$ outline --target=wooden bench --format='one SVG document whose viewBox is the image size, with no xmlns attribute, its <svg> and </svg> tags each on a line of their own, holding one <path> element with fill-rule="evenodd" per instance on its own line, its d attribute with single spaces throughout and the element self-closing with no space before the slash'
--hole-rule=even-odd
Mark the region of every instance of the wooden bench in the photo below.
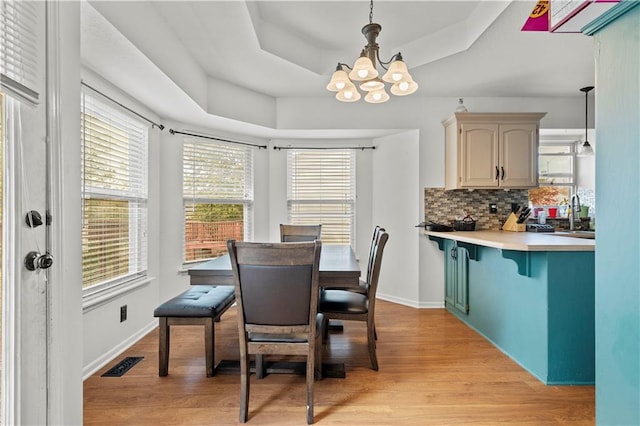
<svg viewBox="0 0 640 426">
<path fill-rule="evenodd" d="M 234 286 L 219 286 L 199 285 L 192 287 L 188 290 L 160 305 L 154 311 L 154 317 L 159 317 L 159 376 L 166 376 L 168 372 L 170 345 L 170 327 L 180 325 L 204 325 L 206 366 L 206 377 L 212 377 L 215 373 L 214 353 L 215 349 L 215 331 L 214 322 L 219 320 L 221 316 L 235 301 Z"/>
</svg>

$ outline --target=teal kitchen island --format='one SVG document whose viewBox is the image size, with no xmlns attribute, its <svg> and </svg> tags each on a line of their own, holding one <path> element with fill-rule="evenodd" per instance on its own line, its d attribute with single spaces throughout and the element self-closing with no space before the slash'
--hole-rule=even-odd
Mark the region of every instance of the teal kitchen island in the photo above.
<svg viewBox="0 0 640 426">
<path fill-rule="evenodd" d="M 424 231 L 428 238 L 436 242 L 445 255 L 445 308 L 483 336 L 516 362 L 545 384 L 595 384 L 595 273 L 594 268 L 595 240 L 537 233 L 496 231 L 446 232 Z"/>
</svg>

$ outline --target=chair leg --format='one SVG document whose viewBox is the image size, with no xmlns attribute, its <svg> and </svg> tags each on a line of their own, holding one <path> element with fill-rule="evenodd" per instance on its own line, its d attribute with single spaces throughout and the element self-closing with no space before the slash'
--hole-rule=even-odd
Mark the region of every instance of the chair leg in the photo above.
<svg viewBox="0 0 640 426">
<path fill-rule="evenodd" d="M 159 376 L 163 377 L 167 376 L 168 372 L 169 352 L 170 346 L 170 330 L 167 317 L 160 317 L 159 326 Z"/>
<path fill-rule="evenodd" d="M 315 355 L 311 350 L 308 355 L 306 370 L 307 397 L 307 424 L 314 424 L 314 400 L 313 396 L 314 386 Z"/>
<path fill-rule="evenodd" d="M 373 325 L 374 333 L 375 340 L 378 340 L 377 331 L 375 325 L 375 321 Z"/>
<path fill-rule="evenodd" d="M 255 368 L 256 378 L 258 379 L 262 379 L 266 376 L 265 375 L 264 356 L 261 354 L 256 354 L 255 357 Z"/>
<path fill-rule="evenodd" d="M 245 350 L 241 357 L 240 363 L 241 371 L 240 410 L 239 415 L 239 421 L 242 423 L 246 423 L 248 416 L 248 408 L 250 388 L 250 381 L 249 356 Z"/>
<path fill-rule="evenodd" d="M 206 377 L 212 377 L 215 373 L 215 330 L 214 322 L 213 318 L 205 318 L 204 323 L 205 350 L 206 366 Z"/>
<path fill-rule="evenodd" d="M 378 371 L 378 364 L 377 360 L 376 351 L 375 325 L 372 320 L 371 322 L 367 321 L 367 334 L 368 346 L 369 354 L 373 370 Z"/>
<path fill-rule="evenodd" d="M 322 354 L 323 348 L 322 341 L 322 337 L 321 333 L 317 333 L 315 341 L 315 346 L 314 350 L 315 354 L 315 362 L 314 360 L 315 368 L 315 372 L 314 374 L 315 380 L 322 380 Z"/>
<path fill-rule="evenodd" d="M 322 325 L 322 340 L 323 344 L 327 342 L 328 338 L 328 333 L 329 329 L 328 324 L 329 326 L 329 320 L 326 316 L 323 318 Z"/>
</svg>

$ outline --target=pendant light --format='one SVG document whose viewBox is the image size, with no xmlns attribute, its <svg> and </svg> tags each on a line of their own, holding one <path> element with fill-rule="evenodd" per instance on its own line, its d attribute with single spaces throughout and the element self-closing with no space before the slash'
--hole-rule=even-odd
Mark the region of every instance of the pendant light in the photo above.
<svg viewBox="0 0 640 426">
<path fill-rule="evenodd" d="M 593 148 L 588 141 L 588 129 L 587 131 L 588 125 L 588 93 L 595 88 L 593 86 L 586 86 L 579 90 L 585 93 L 585 136 L 583 144 L 580 147 L 578 153 L 579 156 L 593 156 L 594 152 Z"/>
</svg>

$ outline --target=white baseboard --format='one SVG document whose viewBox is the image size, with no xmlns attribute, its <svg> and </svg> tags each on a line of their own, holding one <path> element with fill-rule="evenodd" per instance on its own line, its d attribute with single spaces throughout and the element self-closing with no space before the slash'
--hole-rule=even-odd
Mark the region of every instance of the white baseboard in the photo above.
<svg viewBox="0 0 640 426">
<path fill-rule="evenodd" d="M 406 306 L 417 308 L 435 309 L 444 308 L 444 302 L 417 302 L 414 300 L 406 299 L 378 292 L 376 298 L 387 301 L 400 304 Z"/>
<path fill-rule="evenodd" d="M 83 368 L 83 381 L 90 377 L 101 368 L 133 345 L 150 332 L 158 327 L 158 321 L 154 318 L 148 325 L 144 327 L 117 346 L 113 348 L 113 349 Z"/>
</svg>

